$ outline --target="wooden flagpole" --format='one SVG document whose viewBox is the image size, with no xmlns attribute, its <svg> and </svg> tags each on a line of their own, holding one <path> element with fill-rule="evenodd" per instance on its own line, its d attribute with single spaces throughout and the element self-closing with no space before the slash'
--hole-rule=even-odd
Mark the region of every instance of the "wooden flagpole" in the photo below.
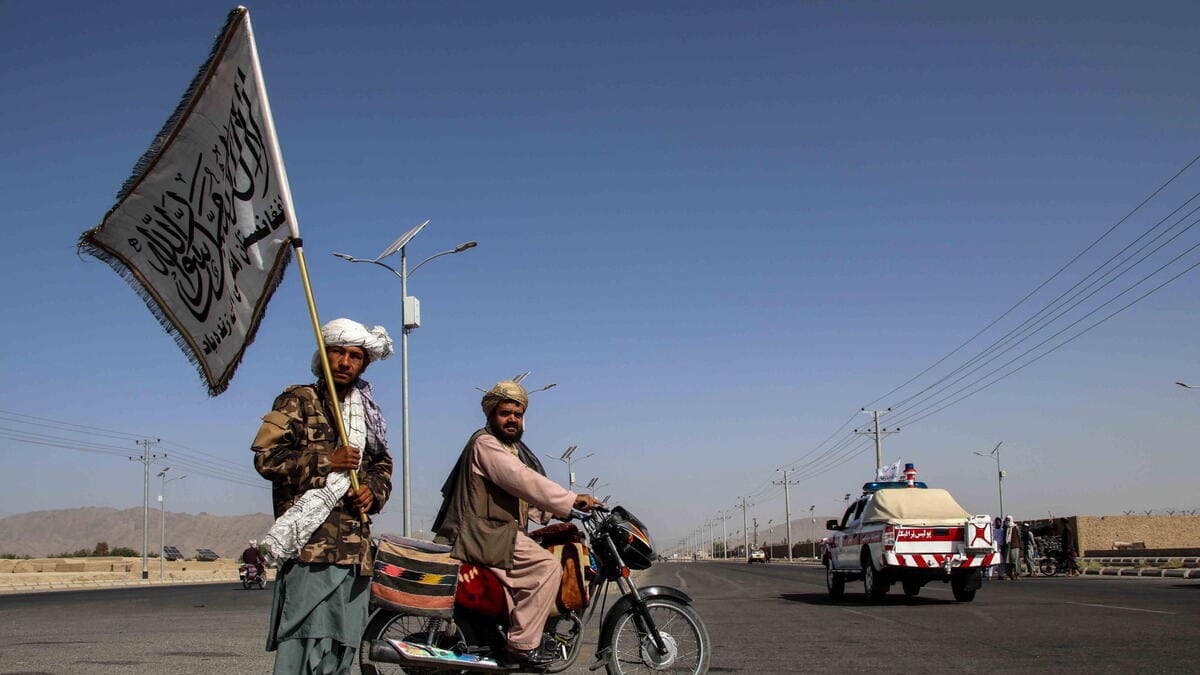
<svg viewBox="0 0 1200 675">
<path fill-rule="evenodd" d="M 291 244 L 295 252 L 317 345 L 323 376 L 327 386 L 327 391 L 341 446 L 348 445 L 348 437 L 331 371 L 308 273 L 302 246 L 302 238 L 292 238 Z M 349 472 L 352 490 L 357 491 L 360 487 L 357 469 Z M 365 523 L 367 519 L 366 513 L 360 513 L 360 520 Z"/>
</svg>

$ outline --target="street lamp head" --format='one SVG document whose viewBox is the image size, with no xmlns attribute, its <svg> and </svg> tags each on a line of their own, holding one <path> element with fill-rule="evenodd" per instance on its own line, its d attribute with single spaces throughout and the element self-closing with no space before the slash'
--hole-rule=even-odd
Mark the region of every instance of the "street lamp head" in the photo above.
<svg viewBox="0 0 1200 675">
<path fill-rule="evenodd" d="M 529 394 L 541 392 L 552 388 L 557 386 L 557 383 L 550 383 L 538 389 L 528 391 L 527 393 Z"/>
<path fill-rule="evenodd" d="M 478 245 L 476 241 L 467 241 L 455 247 L 453 250 L 454 253 L 458 253 L 475 247 Z"/>
<path fill-rule="evenodd" d="M 336 252 L 331 254 L 338 258 L 349 261 L 353 262 L 355 260 L 354 257 L 344 253 L 338 253 Z"/>
<path fill-rule="evenodd" d="M 1176 384 L 1182 387 L 1191 389 L 1200 388 L 1198 385 L 1194 385 L 1179 381 L 1177 381 Z"/>
</svg>

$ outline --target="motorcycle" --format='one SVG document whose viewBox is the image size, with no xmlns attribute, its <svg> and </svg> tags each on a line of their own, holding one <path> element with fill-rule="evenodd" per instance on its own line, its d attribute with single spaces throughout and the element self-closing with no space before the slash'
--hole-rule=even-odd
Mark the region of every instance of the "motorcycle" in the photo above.
<svg viewBox="0 0 1200 675">
<path fill-rule="evenodd" d="M 239 578 L 243 588 L 247 590 L 256 585 L 261 589 L 265 588 L 266 580 L 265 575 L 256 565 L 245 563 L 239 565 Z"/>
<path fill-rule="evenodd" d="M 656 556 L 645 526 L 620 506 L 610 509 L 597 507 L 591 512 L 572 511 L 572 519 L 579 521 L 582 538 L 590 552 L 583 564 L 588 566 L 587 593 L 582 595 L 580 609 L 571 609 L 549 618 L 543 634 L 542 650 L 558 657 L 548 665 L 517 666 L 503 659 L 507 609 L 501 601 L 499 611 L 485 612 L 464 591 L 462 579 L 484 574 L 494 576 L 489 570 L 464 563 L 460 568 L 451 619 L 436 618 L 378 607 L 371 614 L 359 653 L 361 672 L 365 675 L 392 675 L 396 673 L 428 673 L 450 671 L 466 673 L 493 671 L 558 673 L 573 666 L 581 652 L 584 628 L 596 613 L 598 597 L 606 605 L 609 587 L 617 587 L 618 595 L 601 620 L 594 670 L 603 667 L 611 674 L 668 670 L 698 674 L 707 672 L 711 656 L 711 644 L 706 627 L 685 592 L 666 586 L 637 587 L 629 571 L 649 568 Z M 559 526 L 552 526 L 529 534 L 537 541 L 541 532 Z"/>
</svg>

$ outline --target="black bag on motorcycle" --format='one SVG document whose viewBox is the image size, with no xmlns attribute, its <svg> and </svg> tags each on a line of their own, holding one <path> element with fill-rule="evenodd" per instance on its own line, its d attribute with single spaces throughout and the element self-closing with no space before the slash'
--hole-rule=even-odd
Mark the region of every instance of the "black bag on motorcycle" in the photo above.
<svg viewBox="0 0 1200 675">
<path fill-rule="evenodd" d="M 381 535 L 375 555 L 371 588 L 372 604 L 391 610 L 424 616 L 450 618 L 452 614 L 458 579 L 459 561 L 450 556 L 450 547 L 423 541 L 390 535 Z"/>
</svg>

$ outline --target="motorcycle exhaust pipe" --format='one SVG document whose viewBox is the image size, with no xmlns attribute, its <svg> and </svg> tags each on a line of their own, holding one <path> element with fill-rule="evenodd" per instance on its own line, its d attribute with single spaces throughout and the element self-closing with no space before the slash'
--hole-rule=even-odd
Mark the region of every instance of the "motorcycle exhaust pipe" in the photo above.
<svg viewBox="0 0 1200 675">
<path fill-rule="evenodd" d="M 437 667 L 476 671 L 508 671 L 514 669 L 510 666 L 502 665 L 493 659 L 469 654 L 460 655 L 448 650 L 387 638 L 370 641 L 368 654 L 371 661 L 381 663 L 387 663 L 413 667 Z"/>
</svg>

